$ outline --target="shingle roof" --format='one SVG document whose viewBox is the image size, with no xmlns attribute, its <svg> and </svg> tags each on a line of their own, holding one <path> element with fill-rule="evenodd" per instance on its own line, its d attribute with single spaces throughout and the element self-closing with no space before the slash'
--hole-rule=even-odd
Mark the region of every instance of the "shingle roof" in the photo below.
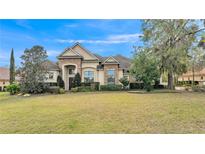
<svg viewBox="0 0 205 154">
<path fill-rule="evenodd" d="M 9 69 L 7 68 L 0 67 L 0 80 L 9 80 Z"/>
<path fill-rule="evenodd" d="M 57 64 L 48 60 L 44 62 L 43 65 L 44 66 L 50 71 L 55 70 L 60 70 Z"/>
<path fill-rule="evenodd" d="M 120 55 L 115 55 L 117 56 L 111 56 L 118 61 L 120 66 L 120 68 L 127 69 L 129 69 L 131 64 L 131 59 L 128 58 L 124 56 Z M 97 54 L 94 54 L 101 60 L 99 61 L 103 62 L 108 58 L 110 57 L 103 57 Z M 98 69 L 102 69 L 102 65 L 101 67 L 99 64 Z"/>
<path fill-rule="evenodd" d="M 117 55 L 113 57 L 120 63 L 120 68 L 127 69 L 130 67 L 131 63 L 131 59 L 128 58 L 121 55 Z"/>
</svg>

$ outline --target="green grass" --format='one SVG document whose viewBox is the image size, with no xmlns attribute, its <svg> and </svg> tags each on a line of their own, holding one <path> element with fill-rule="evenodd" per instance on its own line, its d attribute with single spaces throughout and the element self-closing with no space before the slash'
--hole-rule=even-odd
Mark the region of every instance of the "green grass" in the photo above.
<svg viewBox="0 0 205 154">
<path fill-rule="evenodd" d="M 199 93 L 163 93 L 141 94 L 136 94 L 124 92 L 106 92 L 100 93 L 82 93 L 58 95 L 50 95 L 26 97 L 18 96 L 9 96 L 8 93 L 0 93 L 0 133 L 205 133 L 205 94 Z"/>
</svg>

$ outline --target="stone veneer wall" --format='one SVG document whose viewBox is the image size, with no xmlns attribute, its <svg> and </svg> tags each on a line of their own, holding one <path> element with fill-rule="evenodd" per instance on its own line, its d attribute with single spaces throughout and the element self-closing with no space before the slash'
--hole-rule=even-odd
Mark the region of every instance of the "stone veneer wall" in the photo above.
<svg viewBox="0 0 205 154">
<path fill-rule="evenodd" d="M 118 77 L 119 71 L 118 73 L 119 69 L 119 65 L 117 64 L 105 64 L 104 67 L 104 82 L 105 86 L 107 83 L 108 73 L 107 75 L 107 70 L 112 69 L 116 70 L 115 71 L 115 84 L 119 84 Z"/>
</svg>

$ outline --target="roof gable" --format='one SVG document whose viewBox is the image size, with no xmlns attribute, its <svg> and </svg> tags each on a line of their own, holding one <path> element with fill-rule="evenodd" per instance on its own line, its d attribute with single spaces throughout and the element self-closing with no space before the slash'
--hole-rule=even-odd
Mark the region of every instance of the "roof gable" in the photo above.
<svg viewBox="0 0 205 154">
<path fill-rule="evenodd" d="M 85 48 L 79 43 L 74 44 L 71 48 L 73 49 L 71 50 L 73 50 L 84 58 L 84 60 L 99 60 L 98 57 L 93 54 Z"/>
<path fill-rule="evenodd" d="M 71 48 L 67 48 L 59 57 L 83 57 L 81 55 L 72 49 Z"/>
<path fill-rule="evenodd" d="M 119 62 L 113 57 L 111 56 L 109 57 L 102 63 L 107 64 L 119 64 Z"/>
</svg>

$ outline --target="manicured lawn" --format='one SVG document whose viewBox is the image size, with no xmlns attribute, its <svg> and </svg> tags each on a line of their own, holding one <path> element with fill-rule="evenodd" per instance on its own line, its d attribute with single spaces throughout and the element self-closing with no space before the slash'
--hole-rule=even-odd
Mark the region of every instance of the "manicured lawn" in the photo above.
<svg viewBox="0 0 205 154">
<path fill-rule="evenodd" d="M 58 95 L 34 96 L 30 97 L 14 96 L 10 96 L 6 93 L 0 93 L 0 133 L 205 133 L 205 94 L 199 93 L 170 93 L 136 94 L 124 92 L 105 92 L 101 93 L 82 93 Z"/>
</svg>

